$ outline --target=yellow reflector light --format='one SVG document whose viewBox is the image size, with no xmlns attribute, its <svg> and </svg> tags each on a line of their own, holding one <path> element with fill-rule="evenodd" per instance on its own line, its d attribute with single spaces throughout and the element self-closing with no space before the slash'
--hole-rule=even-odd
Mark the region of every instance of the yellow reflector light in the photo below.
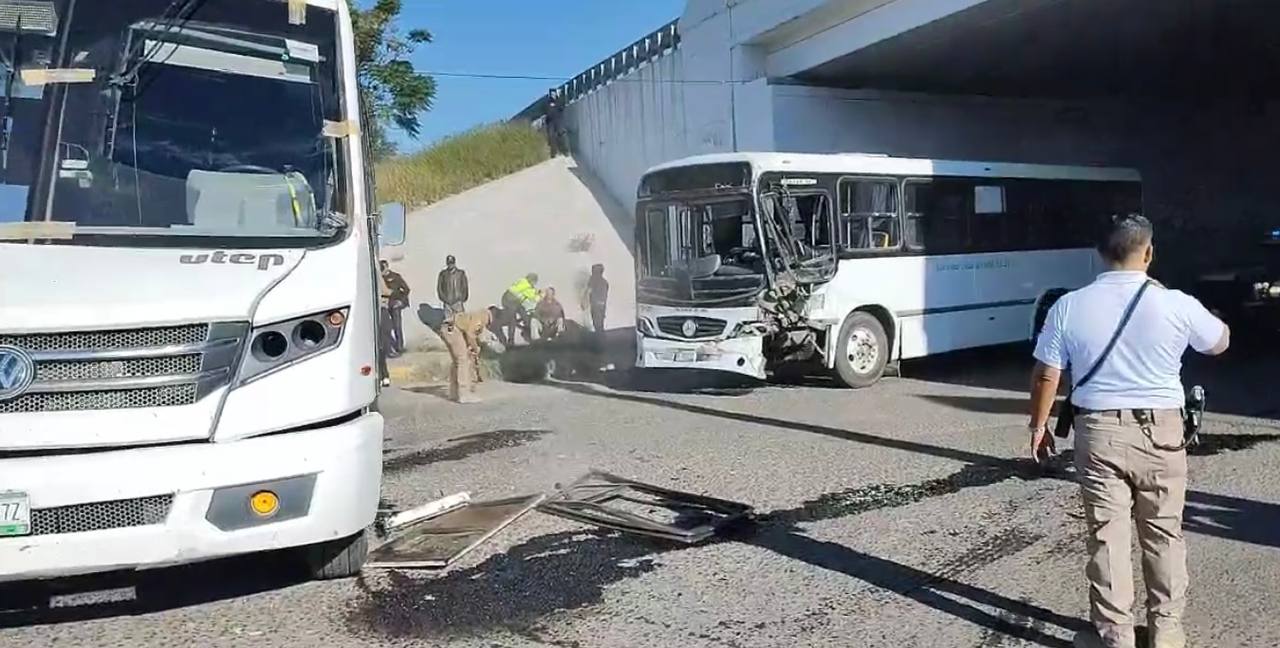
<svg viewBox="0 0 1280 648">
<path fill-rule="evenodd" d="M 275 514 L 279 509 L 279 499 L 277 495 L 270 491 L 260 491 L 251 496 L 249 503 L 252 511 L 260 517 L 267 517 Z"/>
</svg>

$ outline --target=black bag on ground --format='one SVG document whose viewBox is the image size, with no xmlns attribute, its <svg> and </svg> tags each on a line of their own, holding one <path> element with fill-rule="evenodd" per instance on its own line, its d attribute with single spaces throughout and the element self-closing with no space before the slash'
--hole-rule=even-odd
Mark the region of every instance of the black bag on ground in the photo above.
<svg viewBox="0 0 1280 648">
<path fill-rule="evenodd" d="M 1085 375 L 1069 389 L 1065 399 L 1060 403 L 1054 433 L 1058 438 L 1066 438 L 1070 433 L 1077 411 L 1072 402 L 1072 398 L 1074 391 L 1089 382 L 1096 374 L 1113 349 L 1131 318 L 1133 313 L 1145 292 L 1154 282 L 1148 279 L 1141 286 L 1126 308 L 1118 325 L 1107 345 L 1093 365 Z"/>
</svg>

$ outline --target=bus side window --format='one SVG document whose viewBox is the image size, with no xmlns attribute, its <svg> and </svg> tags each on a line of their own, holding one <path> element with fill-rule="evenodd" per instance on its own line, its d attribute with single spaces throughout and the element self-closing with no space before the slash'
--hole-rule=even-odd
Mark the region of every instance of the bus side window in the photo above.
<svg viewBox="0 0 1280 648">
<path fill-rule="evenodd" d="M 840 241 L 847 249 L 862 250 L 894 249 L 901 245 L 900 223 L 898 217 L 898 185 L 890 180 L 841 180 L 839 184 L 840 208 Z"/>
<path fill-rule="evenodd" d="M 924 249 L 924 225 L 923 221 L 926 207 L 930 203 L 931 184 L 926 181 L 910 180 L 904 183 L 904 219 L 905 246 L 910 250 L 919 251 Z"/>
<path fill-rule="evenodd" d="M 909 180 L 906 184 L 910 196 L 907 206 L 908 218 L 914 227 L 917 240 L 912 247 L 917 250 L 924 250 L 931 254 L 957 254 L 969 252 L 972 248 L 971 231 L 974 207 L 974 187 L 976 183 L 972 179 L 958 178 L 936 178 L 928 181 Z"/>
</svg>

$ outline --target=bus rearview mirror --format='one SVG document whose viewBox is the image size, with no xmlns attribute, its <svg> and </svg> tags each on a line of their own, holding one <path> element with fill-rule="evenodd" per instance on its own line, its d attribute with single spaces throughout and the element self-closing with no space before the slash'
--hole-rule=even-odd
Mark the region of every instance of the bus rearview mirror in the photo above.
<svg viewBox="0 0 1280 648">
<path fill-rule="evenodd" d="M 405 241 L 406 227 L 406 209 L 404 205 L 399 203 L 389 203 L 381 206 L 379 210 L 379 247 L 393 247 L 403 245 Z"/>
</svg>

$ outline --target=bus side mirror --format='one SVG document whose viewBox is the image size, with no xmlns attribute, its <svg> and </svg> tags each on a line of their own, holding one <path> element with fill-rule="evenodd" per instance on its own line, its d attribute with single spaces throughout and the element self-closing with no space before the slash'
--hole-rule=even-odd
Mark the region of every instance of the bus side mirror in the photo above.
<svg viewBox="0 0 1280 648">
<path fill-rule="evenodd" d="M 378 243 L 380 248 L 400 246 L 404 244 L 406 232 L 406 209 L 404 205 L 399 203 L 389 203 L 379 207 L 379 239 Z"/>
</svg>

